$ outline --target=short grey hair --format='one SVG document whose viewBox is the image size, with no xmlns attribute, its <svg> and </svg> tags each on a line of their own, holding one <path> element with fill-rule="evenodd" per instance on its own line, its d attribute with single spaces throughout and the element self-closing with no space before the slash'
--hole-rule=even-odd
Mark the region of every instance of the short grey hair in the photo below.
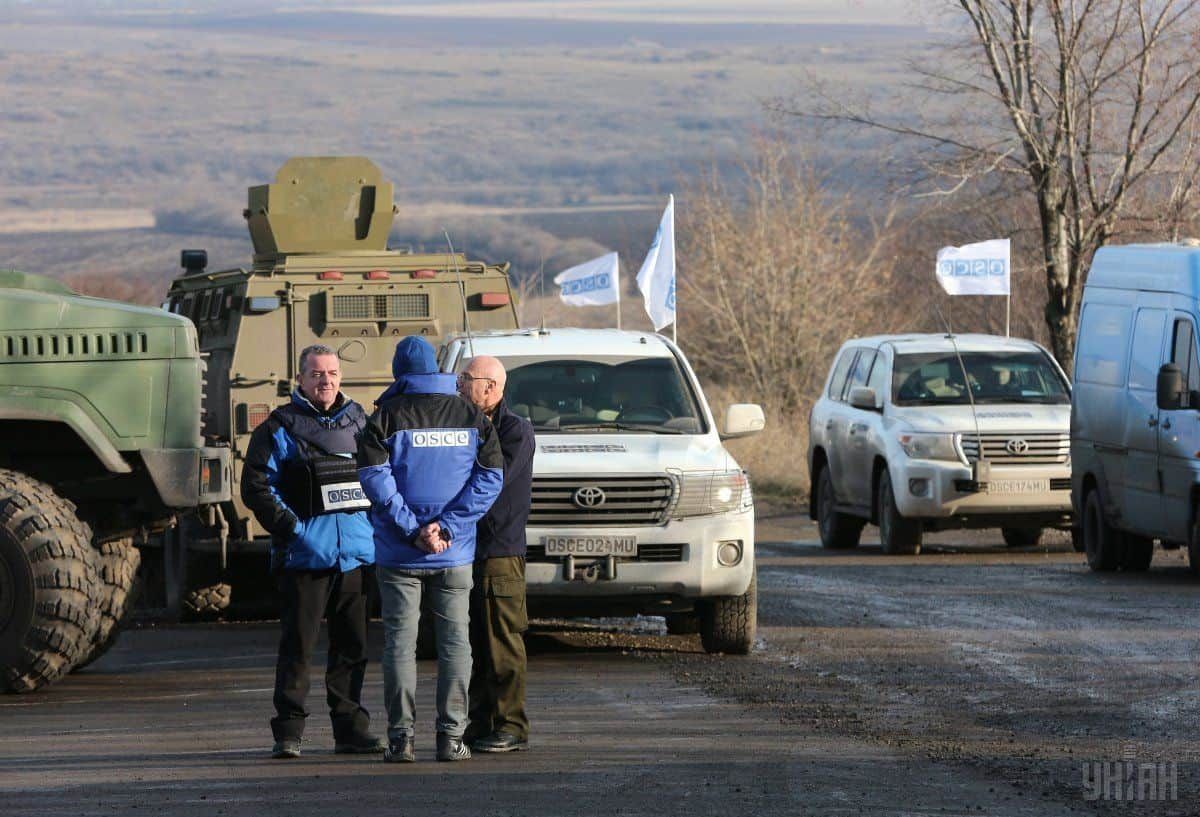
<svg viewBox="0 0 1200 817">
<path fill-rule="evenodd" d="M 325 356 L 327 355 L 337 357 L 336 351 L 326 345 L 320 344 L 314 344 L 304 348 L 301 352 L 299 358 L 299 373 L 303 375 L 309 357 L 316 356 Z"/>
</svg>

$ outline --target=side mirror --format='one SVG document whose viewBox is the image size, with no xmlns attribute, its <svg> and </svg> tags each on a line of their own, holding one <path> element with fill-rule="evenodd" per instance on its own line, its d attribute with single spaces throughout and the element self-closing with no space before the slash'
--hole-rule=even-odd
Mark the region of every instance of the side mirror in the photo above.
<svg viewBox="0 0 1200 817">
<path fill-rule="evenodd" d="M 765 417 L 761 406 L 757 404 L 739 404 L 730 404 L 726 410 L 720 437 L 724 439 L 728 439 L 747 436 L 761 431 L 765 426 Z"/>
<path fill-rule="evenodd" d="M 849 397 L 849 402 L 852 407 L 872 411 L 878 410 L 879 406 L 877 400 L 877 396 L 874 389 L 867 387 L 856 387 L 851 390 Z"/>
<path fill-rule="evenodd" d="M 1157 376 L 1156 389 L 1157 393 L 1156 397 L 1157 407 L 1161 410 L 1177 410 L 1183 407 L 1184 399 L 1182 375 L 1179 367 L 1172 363 L 1166 363 L 1160 369 Z"/>
</svg>

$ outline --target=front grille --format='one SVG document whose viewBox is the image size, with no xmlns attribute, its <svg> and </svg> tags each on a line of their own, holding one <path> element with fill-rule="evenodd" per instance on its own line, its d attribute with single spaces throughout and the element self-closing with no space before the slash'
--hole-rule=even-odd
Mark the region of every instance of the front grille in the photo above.
<svg viewBox="0 0 1200 817">
<path fill-rule="evenodd" d="M 632 558 L 626 557 L 618 557 L 617 562 L 684 562 L 686 544 L 639 544 L 637 556 Z M 561 563 L 564 557 L 546 557 L 544 545 L 527 545 L 526 562 L 531 563 Z"/>
<path fill-rule="evenodd" d="M 674 483 L 669 477 L 619 476 L 595 478 L 534 476 L 531 512 L 528 525 L 539 527 L 603 526 L 654 526 L 663 524 L 674 493 Z M 573 499 L 580 488 L 598 488 L 604 494 L 604 502 L 593 507 L 582 507 Z"/>
<path fill-rule="evenodd" d="M 369 295 L 365 294 L 345 295 L 332 295 L 331 319 L 337 321 L 360 321 L 421 319 L 429 317 L 429 295 L 425 293 L 409 293 L 407 294 L 389 294 Z"/>
<path fill-rule="evenodd" d="M 1069 454 L 1070 444 L 1069 433 L 1047 432 L 1012 432 L 1008 433 L 986 433 L 981 435 L 983 444 L 984 458 L 997 465 L 1041 465 L 1066 464 Z M 961 445 L 969 463 L 978 460 L 978 441 L 975 434 L 966 433 L 962 435 Z M 1017 444 L 1017 451 L 1010 450 L 1009 441 L 1023 441 L 1025 445 L 1023 452 Z"/>
<path fill-rule="evenodd" d="M 126 358 L 146 355 L 148 351 L 148 335 L 144 332 L 123 331 L 119 332 L 108 332 L 53 334 L 48 333 L 0 335 L 0 359 L 22 362 L 41 360 L 62 360 Z"/>
</svg>

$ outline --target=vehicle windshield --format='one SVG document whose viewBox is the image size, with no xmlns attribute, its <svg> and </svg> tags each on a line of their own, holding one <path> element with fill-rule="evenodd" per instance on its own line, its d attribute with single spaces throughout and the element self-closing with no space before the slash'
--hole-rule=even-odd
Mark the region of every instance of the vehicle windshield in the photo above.
<svg viewBox="0 0 1200 817">
<path fill-rule="evenodd" d="M 939 353 L 896 355 L 892 382 L 893 404 L 900 406 L 929 405 L 967 405 L 970 401 L 964 382 L 963 368 L 970 387 L 970 398 L 980 404 L 1011 403 L 1070 404 L 1069 386 L 1045 354 L 1038 352 L 962 352 L 962 366 L 953 353 Z"/>
<path fill-rule="evenodd" d="M 596 357 L 585 359 L 541 359 L 501 358 L 508 372 L 505 399 L 510 410 L 529 419 L 536 431 L 572 433 L 618 431 L 675 434 L 696 434 L 704 432 L 704 422 L 694 394 L 674 358 L 640 358 Z"/>
</svg>

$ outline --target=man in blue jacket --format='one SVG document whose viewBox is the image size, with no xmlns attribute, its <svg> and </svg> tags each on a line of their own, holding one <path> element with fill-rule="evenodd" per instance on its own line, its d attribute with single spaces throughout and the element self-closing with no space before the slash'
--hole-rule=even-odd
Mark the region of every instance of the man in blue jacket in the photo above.
<svg viewBox="0 0 1200 817">
<path fill-rule="evenodd" d="M 241 479 L 241 497 L 263 528 L 272 534 L 272 567 L 278 572 L 283 599 L 282 632 L 276 670 L 274 701 L 277 714 L 270 722 L 275 740 L 273 758 L 298 758 L 307 711 L 304 704 L 309 688 L 309 667 L 324 614 L 328 618 L 329 636 L 326 687 L 337 753 L 379 753 L 387 746 L 368 732 L 369 714 L 360 701 L 366 662 L 366 600 L 363 570 L 374 562 L 373 534 L 356 469 L 356 437 L 367 421 L 362 407 L 341 393 L 338 355 L 327 346 L 317 345 L 306 347 L 300 354 L 298 384 L 289 404 L 277 408 L 252 434 Z"/>
<path fill-rule="evenodd" d="M 415 714 L 416 646 L 422 595 L 428 593 L 438 654 L 437 715 L 437 760 L 466 760 L 472 755 L 462 739 L 467 723 L 467 695 L 471 666 L 469 606 L 477 522 L 493 503 L 503 482 L 503 457 L 494 429 L 482 412 L 457 396 L 455 375 L 438 373 L 434 350 L 423 338 L 413 336 L 399 342 L 392 363 L 396 382 L 382 395 L 359 440 L 358 473 L 370 502 L 385 633 L 383 668 L 388 725 L 387 762 L 412 762 Z"/>
</svg>

